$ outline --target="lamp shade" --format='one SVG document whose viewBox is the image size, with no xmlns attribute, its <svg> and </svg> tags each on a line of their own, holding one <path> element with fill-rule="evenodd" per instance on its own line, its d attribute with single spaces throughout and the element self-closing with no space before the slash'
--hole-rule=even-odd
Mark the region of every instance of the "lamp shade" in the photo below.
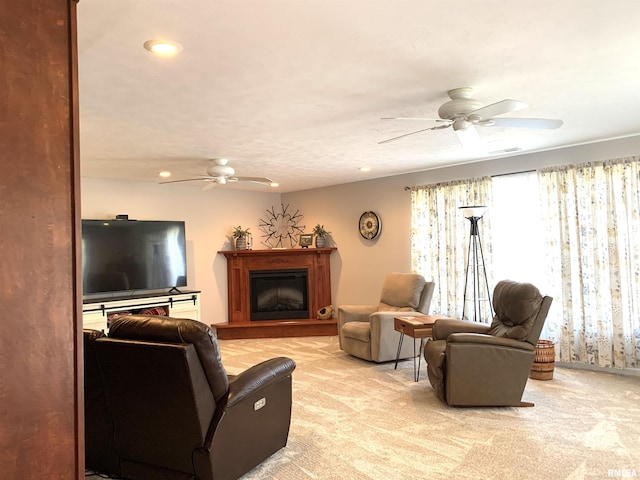
<svg viewBox="0 0 640 480">
<path fill-rule="evenodd" d="M 488 207 L 486 206 L 464 206 L 459 208 L 462 212 L 465 218 L 481 218 L 485 212 Z"/>
</svg>

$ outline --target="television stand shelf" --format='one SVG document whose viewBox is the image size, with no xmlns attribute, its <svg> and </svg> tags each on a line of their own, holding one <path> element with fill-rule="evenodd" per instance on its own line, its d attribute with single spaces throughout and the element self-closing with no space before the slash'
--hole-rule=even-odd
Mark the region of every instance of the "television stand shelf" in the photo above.
<svg viewBox="0 0 640 480">
<path fill-rule="evenodd" d="M 115 315 L 148 313 L 165 314 L 180 318 L 188 318 L 200 321 L 200 291 L 189 291 L 185 290 L 179 293 L 173 292 L 156 292 L 126 296 L 90 298 L 83 300 L 83 328 L 108 331 L 110 321 Z"/>
</svg>

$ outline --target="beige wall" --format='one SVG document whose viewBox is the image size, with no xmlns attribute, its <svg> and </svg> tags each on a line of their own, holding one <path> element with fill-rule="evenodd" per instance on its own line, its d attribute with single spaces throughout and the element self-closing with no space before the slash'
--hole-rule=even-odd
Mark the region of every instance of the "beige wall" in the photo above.
<svg viewBox="0 0 640 480">
<path fill-rule="evenodd" d="M 302 212 L 304 216 L 302 223 L 309 234 L 316 223 L 322 223 L 332 234 L 332 241 L 338 250 L 331 255 L 333 306 L 349 303 L 376 303 L 383 277 L 387 271 L 410 271 L 410 195 L 404 187 L 479 176 L 510 173 L 555 165 L 608 159 L 640 154 L 640 136 L 605 143 L 500 159 L 490 161 L 292 193 L 251 192 L 220 188 L 204 191 L 192 186 L 173 186 L 82 178 L 82 218 L 112 218 L 119 214 L 129 214 L 131 218 L 185 220 L 187 231 L 189 288 L 202 290 L 202 318 L 211 323 L 225 322 L 227 317 L 226 260 L 216 251 L 230 248 L 227 237 L 235 225 L 249 226 L 254 235 L 254 248 L 260 248 L 258 220 L 264 218 L 265 210 L 282 203 Z M 383 222 L 382 234 L 372 242 L 362 239 L 358 232 L 358 219 L 365 210 L 377 211 Z"/>
</svg>

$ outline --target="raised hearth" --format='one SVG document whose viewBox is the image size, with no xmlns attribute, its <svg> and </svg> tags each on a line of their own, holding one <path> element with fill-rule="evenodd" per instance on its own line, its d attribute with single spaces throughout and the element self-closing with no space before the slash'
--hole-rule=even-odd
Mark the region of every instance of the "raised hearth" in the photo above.
<svg viewBox="0 0 640 480">
<path fill-rule="evenodd" d="M 302 249 L 244 250 L 218 251 L 227 258 L 228 284 L 228 323 L 211 325 L 217 329 L 218 339 L 244 338 L 260 338 L 337 335 L 337 323 L 335 319 L 327 320 L 316 320 L 315 315 L 320 308 L 331 305 L 330 255 L 336 248 L 308 248 Z M 265 320 L 251 320 L 251 272 L 273 272 L 303 270 L 307 272 L 307 292 L 308 318 L 285 318 Z"/>
</svg>

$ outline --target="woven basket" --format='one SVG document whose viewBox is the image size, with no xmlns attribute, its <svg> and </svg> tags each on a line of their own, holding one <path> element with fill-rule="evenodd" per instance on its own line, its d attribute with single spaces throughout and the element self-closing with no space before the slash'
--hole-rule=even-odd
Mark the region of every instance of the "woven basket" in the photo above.
<svg viewBox="0 0 640 480">
<path fill-rule="evenodd" d="M 320 309 L 317 313 L 317 318 L 321 320 L 331 319 L 333 315 L 334 311 L 333 307 L 332 306 L 328 306 Z"/>
<path fill-rule="evenodd" d="M 539 340 L 534 351 L 534 361 L 532 365 L 529 377 L 538 380 L 551 380 L 553 376 L 555 360 L 555 355 L 554 342 L 547 340 Z"/>
</svg>

